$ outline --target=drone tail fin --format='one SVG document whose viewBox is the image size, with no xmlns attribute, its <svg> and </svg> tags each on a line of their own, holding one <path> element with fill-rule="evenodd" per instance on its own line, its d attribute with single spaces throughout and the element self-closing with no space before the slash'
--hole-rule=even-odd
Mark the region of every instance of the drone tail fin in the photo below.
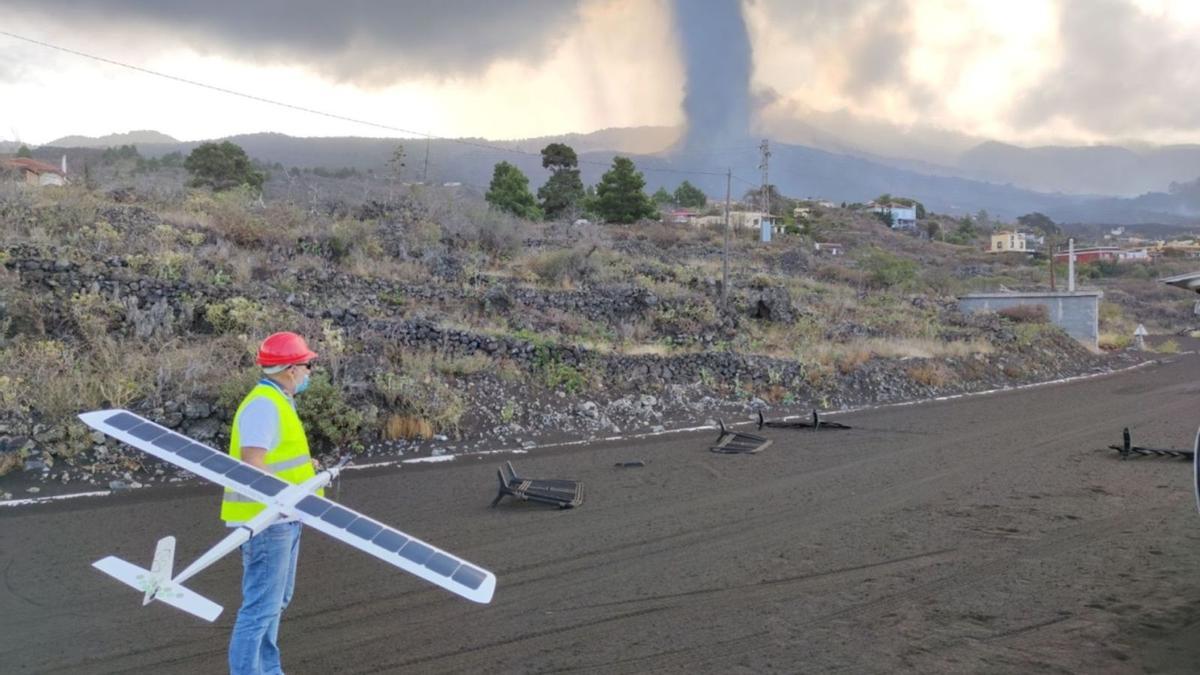
<svg viewBox="0 0 1200 675">
<path fill-rule="evenodd" d="M 173 537 L 165 537 L 158 542 L 150 571 L 113 556 L 109 556 L 93 563 L 94 567 L 124 584 L 144 593 L 143 606 L 154 600 L 161 601 L 210 622 L 215 620 L 222 610 L 219 605 L 182 586 L 171 581 L 175 541 Z"/>
</svg>

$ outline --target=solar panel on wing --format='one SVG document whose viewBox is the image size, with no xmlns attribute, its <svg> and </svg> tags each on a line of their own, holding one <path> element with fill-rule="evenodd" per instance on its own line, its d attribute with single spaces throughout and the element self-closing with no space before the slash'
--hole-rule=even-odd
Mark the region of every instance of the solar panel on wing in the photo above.
<svg viewBox="0 0 1200 675">
<path fill-rule="evenodd" d="M 296 509 L 314 517 L 319 517 L 332 507 L 332 503 L 319 497 L 310 495 L 303 498 L 296 505 Z"/>
<path fill-rule="evenodd" d="M 454 574 L 452 578 L 455 582 L 459 583 L 473 590 L 478 589 L 486 578 L 486 574 L 470 565 L 463 563 Z"/>
<path fill-rule="evenodd" d="M 335 505 L 322 515 L 321 519 L 338 528 L 343 528 L 358 517 L 355 513 Z"/>
<path fill-rule="evenodd" d="M 144 422 L 144 421 L 129 413 L 123 412 L 111 416 L 104 420 L 105 424 L 121 431 L 126 431 Z"/>
<path fill-rule="evenodd" d="M 168 430 L 155 424 L 146 422 L 127 431 L 131 435 L 139 439 L 149 442 L 169 432 Z"/>
<path fill-rule="evenodd" d="M 461 561 L 444 553 L 437 552 L 426 562 L 425 566 L 436 573 L 449 577 L 460 565 Z"/>
<path fill-rule="evenodd" d="M 210 457 L 218 453 L 202 445 L 193 443 L 177 452 L 180 457 L 186 460 L 199 463 Z"/>
<path fill-rule="evenodd" d="M 202 466 L 220 474 L 224 474 L 240 464 L 238 461 L 226 455 L 218 453 L 215 453 L 201 464 Z"/>
<path fill-rule="evenodd" d="M 346 528 L 348 532 L 366 540 L 371 540 L 379 531 L 383 529 L 382 526 L 366 518 L 359 518 Z"/>
<path fill-rule="evenodd" d="M 286 488 L 288 484 L 285 482 L 273 476 L 263 476 L 249 485 L 250 488 L 258 491 L 268 496 L 273 497 Z"/>
<path fill-rule="evenodd" d="M 390 552 L 395 552 L 408 543 L 409 538 L 395 531 L 385 527 L 380 533 L 376 535 L 371 542 Z"/>
<path fill-rule="evenodd" d="M 424 564 L 434 552 L 432 548 L 416 540 L 411 540 L 405 547 L 398 552 L 398 555 L 420 565 Z"/>
<path fill-rule="evenodd" d="M 235 467 L 227 473 L 225 475 L 232 480 L 243 485 L 248 485 L 256 480 L 263 475 L 260 471 L 247 465 L 239 463 L 239 465 Z"/>
<path fill-rule="evenodd" d="M 189 439 L 176 433 L 168 433 L 154 440 L 153 445 L 169 452 L 175 452 L 193 442 Z"/>
</svg>

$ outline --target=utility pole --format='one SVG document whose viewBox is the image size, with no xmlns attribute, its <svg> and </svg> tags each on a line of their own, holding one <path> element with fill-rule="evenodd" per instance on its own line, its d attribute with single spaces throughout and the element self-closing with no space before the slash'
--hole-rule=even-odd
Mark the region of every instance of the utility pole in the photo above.
<svg viewBox="0 0 1200 675">
<path fill-rule="evenodd" d="M 1055 264 L 1055 243 L 1053 237 L 1048 235 L 1047 238 L 1049 252 L 1050 282 L 1050 291 L 1056 291 Z"/>
<path fill-rule="evenodd" d="M 430 143 L 431 139 L 427 135 L 426 149 L 423 166 L 422 183 L 427 184 L 427 174 L 429 159 L 430 147 Z"/>
<path fill-rule="evenodd" d="M 761 227 L 769 220 L 770 214 L 770 194 L 768 176 L 769 157 L 771 156 L 768 140 L 763 139 L 759 147 L 761 158 L 759 168 L 762 172 L 762 186 L 761 190 L 762 210 L 762 215 L 760 218 L 760 237 L 761 235 Z"/>
<path fill-rule="evenodd" d="M 732 172 L 730 167 L 727 171 L 727 185 L 724 215 L 724 243 L 722 261 L 722 276 L 721 299 L 722 310 L 727 312 L 728 306 L 728 265 L 730 238 L 730 211 L 731 189 L 731 178 Z"/>
</svg>

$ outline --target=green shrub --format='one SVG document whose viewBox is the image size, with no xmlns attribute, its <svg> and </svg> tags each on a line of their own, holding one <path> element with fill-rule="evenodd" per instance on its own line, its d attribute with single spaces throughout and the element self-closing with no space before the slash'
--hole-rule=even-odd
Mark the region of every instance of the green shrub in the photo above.
<svg viewBox="0 0 1200 675">
<path fill-rule="evenodd" d="M 528 263 L 529 269 L 544 283 L 555 285 L 560 285 L 567 281 L 578 281 L 584 279 L 593 271 L 590 259 L 584 252 L 576 250 L 561 250 L 545 253 L 530 259 Z"/>
<path fill-rule="evenodd" d="M 204 317 L 217 333 L 244 334 L 254 334 L 265 333 L 268 327 L 278 322 L 279 317 L 254 301 L 240 296 L 236 296 L 222 301 L 213 302 L 204 307 Z"/>
<path fill-rule="evenodd" d="M 916 277 L 918 269 L 917 263 L 880 249 L 872 249 L 861 261 L 861 266 L 867 277 L 867 281 L 873 288 L 901 288 L 910 285 Z"/>
<path fill-rule="evenodd" d="M 341 388 L 331 383 L 327 374 L 317 372 L 311 376 L 308 389 L 296 397 L 297 411 L 303 421 L 310 439 L 321 447 L 352 450 L 359 453 L 363 448 L 363 434 L 366 424 L 365 415 L 347 401 Z"/>
</svg>

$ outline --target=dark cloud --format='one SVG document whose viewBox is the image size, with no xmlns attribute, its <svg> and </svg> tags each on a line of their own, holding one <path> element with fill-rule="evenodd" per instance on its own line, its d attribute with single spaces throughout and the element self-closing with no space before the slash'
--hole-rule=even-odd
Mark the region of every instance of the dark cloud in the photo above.
<svg viewBox="0 0 1200 675">
<path fill-rule="evenodd" d="M 129 40 L 157 39 L 183 42 L 200 50 L 244 59 L 301 64 L 331 78 L 363 84 L 384 84 L 415 77 L 477 74 L 485 65 L 502 58 L 533 60 L 543 57 L 577 18 L 579 0 L 513 0 L 482 2 L 475 0 L 416 0 L 377 2 L 369 0 L 208 0 L 7 0 L 5 9 L 61 25 L 78 35 L 101 33 L 126 35 Z"/>
<path fill-rule="evenodd" d="M 1200 72 L 1196 69 L 1198 51 L 1194 37 L 1179 37 L 1170 18 L 1144 14 L 1125 0 L 1060 0 L 1061 63 L 1034 89 L 1017 100 L 1013 107 L 1012 121 L 1020 128 L 1036 128 L 1056 119 L 1071 121 L 1085 130 L 1110 136 L 1158 131 L 1195 131 L 1200 124 Z"/>
</svg>

